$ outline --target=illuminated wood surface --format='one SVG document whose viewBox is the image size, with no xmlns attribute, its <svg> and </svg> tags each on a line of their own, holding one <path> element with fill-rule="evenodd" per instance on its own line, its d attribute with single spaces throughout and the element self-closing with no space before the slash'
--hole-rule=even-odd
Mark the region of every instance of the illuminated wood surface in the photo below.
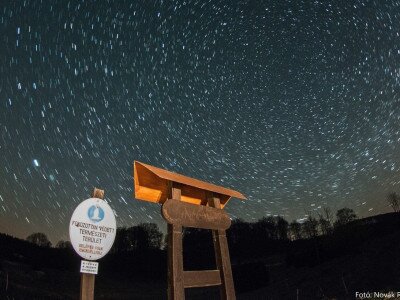
<svg viewBox="0 0 400 300">
<path fill-rule="evenodd" d="M 199 205 L 203 205 L 208 206 L 207 193 L 212 192 L 219 195 L 220 202 L 222 209 L 232 197 L 237 198 L 242 200 L 247 199 L 239 192 L 189 177 L 135 161 L 134 164 L 134 175 L 135 197 L 137 199 L 157 203 L 164 203 L 168 198 L 168 183 L 169 181 L 181 184 L 181 201 Z"/>
</svg>

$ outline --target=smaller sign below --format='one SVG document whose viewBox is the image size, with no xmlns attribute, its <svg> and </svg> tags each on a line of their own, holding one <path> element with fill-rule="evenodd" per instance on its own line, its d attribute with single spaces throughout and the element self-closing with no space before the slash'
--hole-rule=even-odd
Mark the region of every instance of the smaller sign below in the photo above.
<svg viewBox="0 0 400 300">
<path fill-rule="evenodd" d="M 97 262 L 88 261 L 82 260 L 81 262 L 81 266 L 80 271 L 81 273 L 98 274 L 98 267 L 99 263 Z"/>
</svg>

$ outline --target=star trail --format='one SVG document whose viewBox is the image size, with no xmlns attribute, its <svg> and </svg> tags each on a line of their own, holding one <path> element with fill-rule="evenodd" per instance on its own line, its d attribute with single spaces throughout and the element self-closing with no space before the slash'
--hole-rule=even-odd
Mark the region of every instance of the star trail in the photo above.
<svg viewBox="0 0 400 300">
<path fill-rule="evenodd" d="M 105 198 L 115 211 L 118 226 L 133 226 L 140 222 L 154 222 L 164 227 L 159 205 L 134 200 L 133 193 L 132 163 L 136 160 L 241 191 L 249 198 L 245 201 L 232 200 L 226 208 L 231 217 L 254 221 L 266 215 L 283 215 L 289 222 L 329 206 L 333 211 L 343 207 L 353 208 L 360 217 L 391 211 L 384 199 L 388 192 L 399 191 L 400 95 L 400 1 L 394 1 L 39 1 L 4 1 L 0 8 L 1 47 L 0 54 L 0 231 L 24 238 L 32 232 L 45 232 L 54 243 L 61 239 L 68 239 L 68 224 L 74 208 L 90 195 L 94 187 L 105 189 Z"/>
</svg>

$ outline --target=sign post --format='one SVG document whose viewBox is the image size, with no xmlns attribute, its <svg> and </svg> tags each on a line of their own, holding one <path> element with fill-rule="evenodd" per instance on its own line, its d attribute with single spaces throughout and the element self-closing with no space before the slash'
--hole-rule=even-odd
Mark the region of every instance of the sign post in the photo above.
<svg viewBox="0 0 400 300">
<path fill-rule="evenodd" d="M 115 238 L 116 230 L 116 223 L 113 211 L 104 199 L 104 190 L 95 188 L 93 194 L 93 198 L 90 198 L 80 203 L 75 210 L 71 218 L 69 230 L 71 243 L 74 249 L 84 260 L 81 261 L 81 273 L 80 296 L 80 300 L 93 300 L 94 296 L 94 289 L 95 275 L 98 271 L 98 263 L 93 261 L 100 259 L 108 253 L 112 246 Z"/>
<path fill-rule="evenodd" d="M 227 240 L 225 231 L 231 226 L 231 221 L 228 215 L 223 211 L 223 207 L 227 204 L 231 197 L 246 199 L 243 195 L 239 192 L 174 173 L 135 161 L 134 170 L 135 198 L 143 200 L 162 204 L 162 215 L 168 224 L 168 300 L 180 300 L 185 299 L 185 288 L 212 286 L 220 286 L 220 293 L 221 299 L 236 299 Z M 188 271 L 183 271 L 182 238 L 182 227 L 190 227 L 208 229 L 212 230 L 217 270 Z"/>
</svg>

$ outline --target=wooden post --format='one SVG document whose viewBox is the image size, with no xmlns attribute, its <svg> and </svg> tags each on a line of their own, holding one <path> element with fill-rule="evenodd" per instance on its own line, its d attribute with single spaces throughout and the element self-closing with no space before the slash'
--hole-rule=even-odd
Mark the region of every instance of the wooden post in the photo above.
<svg viewBox="0 0 400 300">
<path fill-rule="evenodd" d="M 220 272 L 221 281 L 220 292 L 221 299 L 232 300 L 236 299 L 233 278 L 231 267 L 229 252 L 226 234 L 226 230 L 212 230 L 216 262 L 217 267 Z M 208 202 L 210 206 L 216 208 L 221 209 L 220 200 L 215 194 L 211 194 L 211 197 L 208 198 Z"/>
<path fill-rule="evenodd" d="M 93 274 L 81 273 L 80 295 L 80 300 L 93 300 L 94 298 L 94 293 L 95 275 Z"/>
<path fill-rule="evenodd" d="M 170 300 L 185 299 L 184 287 L 183 278 L 183 267 L 182 226 L 177 224 L 168 224 L 168 299 Z M 181 200 L 181 190 L 179 185 L 173 182 L 169 181 L 168 185 L 169 199 Z"/>
<path fill-rule="evenodd" d="M 94 294 L 95 274 L 81 273 L 80 295 L 80 300 L 93 300 L 94 298 Z M 93 198 L 97 198 L 104 199 L 104 190 L 103 190 L 95 188 L 94 189 L 92 196 Z"/>
</svg>

